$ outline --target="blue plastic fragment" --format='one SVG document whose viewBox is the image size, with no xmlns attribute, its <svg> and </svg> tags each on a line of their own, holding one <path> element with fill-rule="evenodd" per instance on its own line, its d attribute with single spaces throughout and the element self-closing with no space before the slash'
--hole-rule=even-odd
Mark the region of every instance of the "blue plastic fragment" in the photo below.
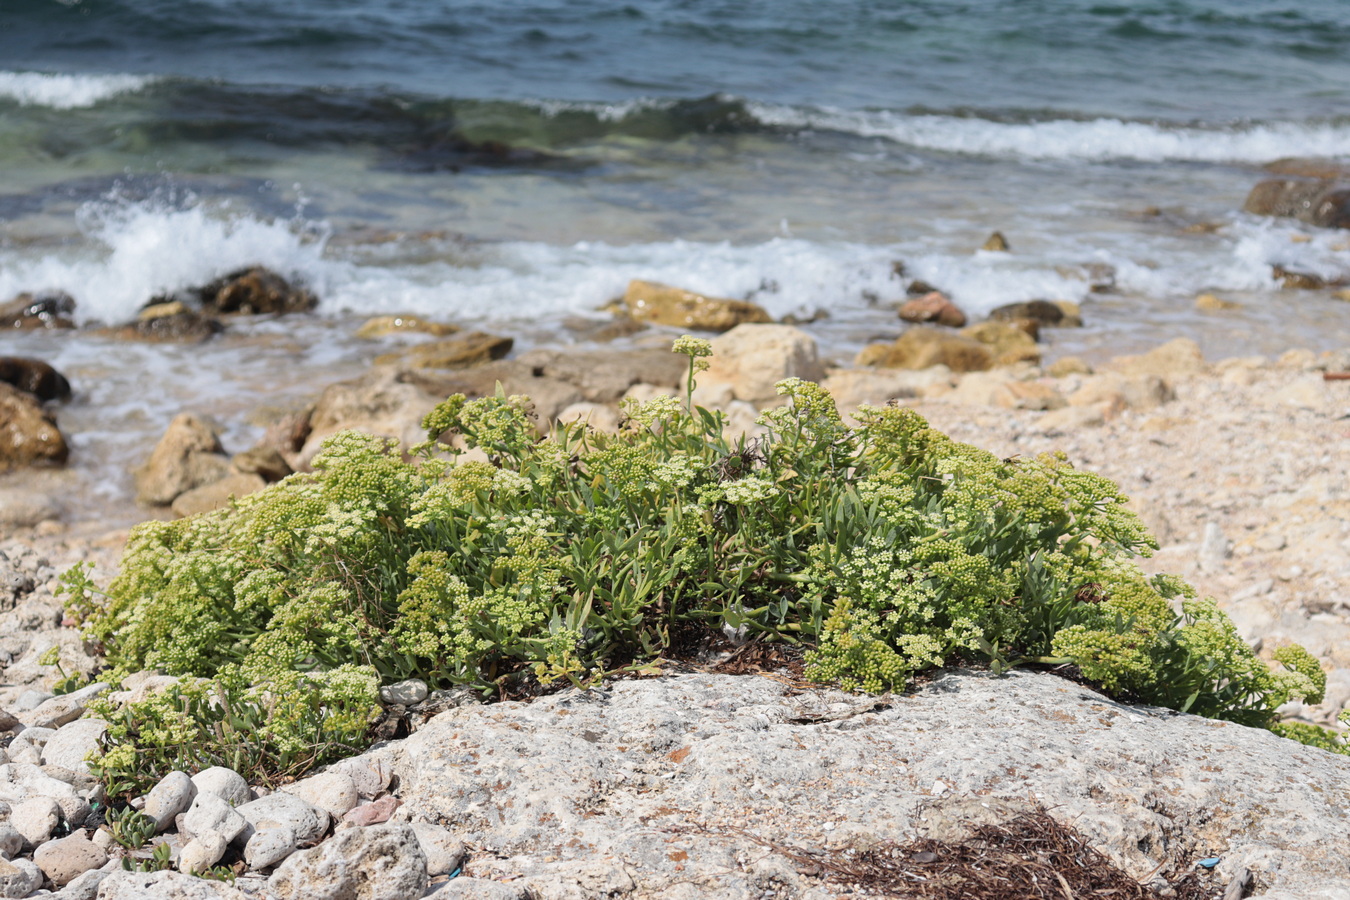
<svg viewBox="0 0 1350 900">
<path fill-rule="evenodd" d="M 448 877 L 452 879 L 459 876 L 463 871 L 462 866 L 457 868 L 450 873 Z"/>
<path fill-rule="evenodd" d="M 1212 857 L 1203 859 L 1198 862 L 1199 866 L 1207 868 L 1213 868 L 1221 861 L 1221 857 Z"/>
</svg>

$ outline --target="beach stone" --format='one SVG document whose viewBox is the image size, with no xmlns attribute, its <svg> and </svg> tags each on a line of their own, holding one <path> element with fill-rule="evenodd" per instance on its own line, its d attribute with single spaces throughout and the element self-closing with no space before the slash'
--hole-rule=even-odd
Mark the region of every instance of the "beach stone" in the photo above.
<svg viewBox="0 0 1350 900">
<path fill-rule="evenodd" d="M 341 819 L 346 813 L 357 805 L 359 797 L 354 781 L 346 774 L 330 771 L 309 777 L 285 786 L 280 790 L 294 795 L 326 812 L 335 819 Z"/>
<path fill-rule="evenodd" d="M 171 504 L 171 509 L 175 516 L 182 518 L 207 512 L 229 506 L 232 500 L 248 495 L 264 488 L 267 483 L 261 475 L 250 473 L 229 473 L 219 480 L 186 491 L 176 497 Z"/>
<path fill-rule="evenodd" d="M 198 794 L 212 794 L 232 806 L 237 807 L 251 801 L 252 793 L 246 780 L 234 770 L 219 765 L 203 770 L 190 778 Z"/>
<path fill-rule="evenodd" d="M 987 252 L 1010 252 L 1010 246 L 1005 236 L 999 231 L 994 231 L 985 241 L 980 250 Z"/>
<path fill-rule="evenodd" d="M 164 776 L 145 797 L 144 813 L 152 817 L 157 822 L 157 833 L 162 833 L 174 824 L 176 817 L 189 809 L 194 802 L 198 792 L 197 787 L 186 773 L 179 771 L 173 771 Z"/>
<path fill-rule="evenodd" d="M 255 871 L 273 867 L 296 851 L 297 844 L 294 832 L 287 825 L 269 822 L 269 826 L 256 831 L 248 840 L 244 852 L 245 861 L 250 868 Z"/>
<path fill-rule="evenodd" d="M 1021 362 L 1040 363 L 1041 352 L 1034 338 L 1020 323 L 1036 321 L 1027 319 L 1021 319 L 1016 322 L 987 321 L 962 329 L 961 334 L 987 345 L 990 349 L 994 365 L 1006 366 Z"/>
<path fill-rule="evenodd" d="M 710 366 L 700 377 L 700 382 L 730 384 L 735 399 L 761 404 L 777 399 L 776 383 L 787 378 L 799 378 L 806 381 L 818 382 L 826 376 L 819 359 L 815 339 L 804 331 L 791 325 L 763 324 L 741 324 L 712 340 L 713 355 L 708 361 Z"/>
<path fill-rule="evenodd" d="M 459 327 L 449 324 L 434 322 L 413 315 L 387 315 L 374 317 L 365 321 L 355 332 L 356 337 L 366 339 L 376 339 L 399 334 L 426 334 L 444 338 L 460 331 Z"/>
<path fill-rule="evenodd" d="M 205 309 L 220 314 L 285 314 L 312 310 L 318 303 L 318 298 L 308 290 L 289 281 L 277 273 L 263 267 L 256 266 L 235 271 L 193 290 Z"/>
<path fill-rule="evenodd" d="M 307 843 L 319 840 L 327 830 L 329 823 L 329 816 L 327 812 L 291 793 L 280 791 L 242 805 L 236 808 L 253 829 L 261 831 L 264 822 L 275 822 L 290 827 L 298 843 Z M 246 839 L 252 836 L 247 828 L 243 834 Z"/>
<path fill-rule="evenodd" d="M 31 728 L 35 727 L 58 728 L 74 721 L 85 713 L 89 701 L 108 690 L 110 685 L 104 682 L 95 682 L 72 692 L 52 697 L 30 711 L 21 714 L 20 719 Z"/>
<path fill-rule="evenodd" d="M 61 508 L 55 498 L 42 492 L 20 488 L 0 488 L 0 533 L 19 528 L 28 528 L 45 521 L 58 520 L 61 516 Z"/>
<path fill-rule="evenodd" d="M 138 503 L 149 506 L 167 506 L 180 495 L 195 488 L 218 481 L 229 473 L 229 461 L 214 430 L 194 414 L 183 413 L 175 417 L 145 463 L 134 471 Z"/>
<path fill-rule="evenodd" d="M 509 354 L 514 345 L 514 338 L 474 331 L 458 334 L 443 340 L 417 345 L 404 352 L 382 355 L 375 360 L 379 365 L 398 364 L 421 368 L 442 369 L 455 369 L 471 367 L 502 359 Z"/>
<path fill-rule="evenodd" d="M 1231 544 L 1218 524 L 1213 522 L 1209 522 L 1205 524 L 1197 554 L 1197 564 L 1203 572 L 1214 572 L 1223 568 L 1231 553 Z"/>
<path fill-rule="evenodd" d="M 214 832 L 224 837 L 226 843 L 232 841 L 244 831 L 248 823 L 241 813 L 224 800 L 214 794 L 198 791 L 190 806 L 180 822 L 181 827 L 194 836 L 200 836 L 210 832 Z"/>
<path fill-rule="evenodd" d="M 201 833 L 195 833 L 193 837 L 180 851 L 178 862 L 178 871 L 190 874 L 200 874 L 216 864 L 224 855 L 230 841 L 220 832 L 209 830 Z"/>
<path fill-rule="evenodd" d="M 629 284 L 622 300 L 628 316 L 634 320 L 702 331 L 724 332 L 745 323 L 768 323 L 773 320 L 764 309 L 756 304 L 746 301 L 712 297 L 664 284 L 633 279 Z"/>
<path fill-rule="evenodd" d="M 258 446 L 234 455 L 231 459 L 231 465 L 238 473 L 255 474 L 268 483 L 279 481 L 291 474 L 294 470 L 277 448 L 268 446 Z"/>
<path fill-rule="evenodd" d="M 11 860 L 21 852 L 24 844 L 24 837 L 7 821 L 0 821 L 0 859 Z M 4 818 L 8 819 L 10 812 L 7 805 Z"/>
<path fill-rule="evenodd" d="M 617 433 L 622 425 L 619 410 L 607 405 L 583 401 L 570 405 L 558 414 L 557 421 L 564 424 L 583 423 L 598 431 Z"/>
<path fill-rule="evenodd" d="M 178 301 L 153 301 L 140 310 L 135 320 L 112 328 L 102 329 L 98 332 L 122 340 L 135 340 L 162 343 L 200 343 L 221 332 L 224 327 L 217 319 L 203 315 Z"/>
<path fill-rule="evenodd" d="M 96 900 L 99 886 L 104 879 L 115 870 L 120 871 L 120 863 L 110 862 L 99 868 L 91 870 L 79 875 L 54 895 L 57 900 Z M 108 834 L 104 830 L 95 834 Z"/>
<path fill-rule="evenodd" d="M 1057 303 L 1045 300 L 1033 300 L 1002 305 L 992 310 L 989 315 L 991 319 L 998 321 L 1015 321 L 1025 319 L 1035 321 L 1044 326 L 1062 326 L 1066 317 L 1065 310 Z"/>
<path fill-rule="evenodd" d="M 360 796 L 366 799 L 372 799 L 384 792 L 389 786 L 392 774 L 387 764 L 375 761 L 365 756 L 349 757 L 329 767 L 328 771 L 342 773 L 351 778 Z"/>
<path fill-rule="evenodd" d="M 62 839 L 48 842 L 37 848 L 34 853 L 33 861 L 56 887 L 64 886 L 86 872 L 103 866 L 108 860 L 108 853 L 88 840 L 81 832 Z"/>
<path fill-rule="evenodd" d="M 413 829 L 406 825 L 377 825 L 366 828 L 352 828 L 340 832 L 317 847 L 293 854 L 280 865 L 268 881 L 268 888 L 281 900 L 420 900 L 428 885 L 427 861 Z"/>
<path fill-rule="evenodd" d="M 1240 304 L 1230 301 L 1226 301 L 1211 293 L 1202 293 L 1195 298 L 1194 307 L 1198 310 L 1212 312 L 1232 310 L 1241 308 Z"/>
<path fill-rule="evenodd" d="M 613 403 L 622 398 L 631 387 L 642 382 L 682 390 L 688 362 L 685 356 L 672 352 L 667 344 L 658 348 L 627 350 L 584 351 L 576 350 L 561 351 L 538 349 L 522 354 L 518 360 L 520 373 L 528 372 L 532 378 L 557 380 L 580 391 L 580 400 L 598 403 Z M 510 384 L 509 391 L 535 397 L 517 377 L 502 378 L 503 385 Z"/>
<path fill-rule="evenodd" d="M 1250 191 L 1242 209 L 1251 214 L 1294 218 L 1315 226 L 1329 228 L 1350 228 L 1350 187 L 1322 180 L 1274 179 L 1260 182 Z"/>
<path fill-rule="evenodd" d="M 1109 368 L 1127 375 L 1156 375 L 1165 379 L 1197 375 L 1206 371 L 1205 361 L 1198 344 L 1189 338 L 1177 338 L 1141 355 L 1119 356 L 1109 362 Z"/>
<path fill-rule="evenodd" d="M 1146 375 L 1128 376 L 1113 372 L 1107 372 L 1085 378 L 1078 389 L 1068 395 L 1068 404 L 1072 406 L 1101 406 L 1117 410 L 1126 408 L 1149 410 L 1175 399 L 1175 393 L 1171 386 L 1158 375 Z"/>
<path fill-rule="evenodd" d="M 61 818 L 61 808 L 54 798 L 42 796 L 33 796 L 12 804 L 9 823 L 22 836 L 27 846 L 37 847 L 49 841 Z"/>
<path fill-rule="evenodd" d="M 378 824 L 388 821 L 401 804 L 399 800 L 392 796 L 385 796 L 366 804 L 359 805 L 349 811 L 342 817 L 342 821 L 347 825 L 368 826 Z"/>
<path fill-rule="evenodd" d="M 1094 373 L 1091 366 L 1079 357 L 1070 356 L 1057 359 L 1046 368 L 1046 374 L 1056 378 L 1063 378 L 1073 375 L 1090 375 Z"/>
<path fill-rule="evenodd" d="M 988 370 L 994 363 L 993 354 L 985 344 L 965 336 L 925 327 L 916 327 L 908 330 L 892 344 L 870 344 L 861 351 L 855 365 L 903 369 L 922 369 L 942 365 L 954 373 Z"/>
<path fill-rule="evenodd" d="M 35 397 L 40 401 L 67 400 L 71 397 L 71 387 L 66 377 L 44 361 L 24 357 L 0 356 L 0 381 L 8 384 Z"/>
<path fill-rule="evenodd" d="M 411 827 L 427 860 L 427 874 L 432 877 L 453 872 L 462 865 L 466 857 L 466 850 L 464 844 L 456 838 L 450 830 L 441 826 L 427 823 L 413 823 Z"/>
<path fill-rule="evenodd" d="M 10 861 L 0 860 L 0 898 L 25 898 L 37 890 L 43 885 L 43 874 L 36 864 L 27 859 L 20 858 Z"/>
<path fill-rule="evenodd" d="M 48 740 L 56 733 L 56 729 L 49 727 L 33 726 L 26 727 L 16 735 L 9 745 L 8 754 L 12 762 L 33 766 L 40 766 L 42 762 L 42 752 Z M 29 714 L 24 712 L 20 716 Z"/>
<path fill-rule="evenodd" d="M 60 466 L 67 463 L 69 448 L 53 417 L 44 411 L 35 397 L 6 383 L 0 383 L 0 472 L 16 467 L 33 466 Z"/>
<path fill-rule="evenodd" d="M 967 322 L 967 316 L 947 297 L 939 291 L 934 291 L 924 295 L 908 300 L 898 308 L 898 314 L 901 319 L 910 322 L 922 324 L 928 323 L 955 328 L 964 327 Z"/>
<path fill-rule="evenodd" d="M 638 322 L 624 315 L 620 315 L 609 321 L 597 321 L 592 319 L 576 316 L 567 317 L 563 323 L 564 327 L 574 334 L 579 342 L 607 343 L 648 330 L 650 326 L 645 323 Z"/>
<path fill-rule="evenodd" d="M 533 894 L 527 886 L 519 883 L 505 883 L 484 879 L 461 876 L 449 881 L 432 893 L 427 896 L 426 900 L 528 900 Z"/>
<path fill-rule="evenodd" d="M 918 371 L 875 369 L 831 369 L 821 384 L 835 399 L 836 404 L 841 412 L 852 411 L 863 405 L 884 406 L 893 399 L 910 399 L 920 396 L 921 391 L 936 383 L 949 383 L 952 375 L 945 367 L 938 366 Z"/>
<path fill-rule="evenodd" d="M 55 766 L 87 774 L 89 770 L 85 758 L 92 751 L 98 750 L 100 741 L 107 731 L 107 723 L 97 718 L 81 718 L 67 724 L 58 729 L 46 743 L 42 753 L 42 763 L 47 766 Z"/>
<path fill-rule="evenodd" d="M 335 383 L 325 388 L 308 417 L 303 445 L 296 456 L 288 461 L 297 468 L 303 468 L 320 450 L 323 440 L 340 430 L 356 430 L 397 440 L 407 447 L 426 438 L 421 423 L 426 414 L 454 390 L 433 393 L 410 381 L 401 370 L 381 366 L 357 379 Z"/>
<path fill-rule="evenodd" d="M 23 292 L 0 305 L 0 330 L 68 329 L 76 327 L 72 318 L 77 302 L 67 293 L 60 291 L 48 291 L 35 293 Z"/>
<path fill-rule="evenodd" d="M 994 396 L 994 405 L 1008 409 L 1048 410 L 1060 409 L 1066 406 L 1067 402 L 1057 389 L 1051 385 L 1037 381 L 1007 381 L 1000 386 Z"/>
<path fill-rule="evenodd" d="M 17 815 L 21 805 L 31 799 L 56 803 L 59 815 L 72 825 L 77 826 L 84 822 L 90 811 L 89 803 L 70 783 L 53 777 L 36 765 L 12 762 L 0 767 L 0 799 L 13 804 L 12 820 Z"/>
<path fill-rule="evenodd" d="M 418 679 L 408 679 L 394 684 L 381 687 L 379 692 L 381 701 L 386 704 L 396 704 L 406 706 L 412 706 L 425 700 L 429 694 L 429 689 L 425 681 Z"/>
<path fill-rule="evenodd" d="M 228 884 L 173 871 L 164 871 L 149 873 L 119 870 L 111 871 L 98 886 L 97 900 L 250 900 L 249 895 Z"/>
</svg>

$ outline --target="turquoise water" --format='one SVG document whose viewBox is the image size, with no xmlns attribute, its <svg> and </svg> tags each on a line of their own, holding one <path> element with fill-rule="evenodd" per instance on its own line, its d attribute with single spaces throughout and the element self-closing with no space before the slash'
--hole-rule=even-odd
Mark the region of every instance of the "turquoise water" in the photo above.
<svg viewBox="0 0 1350 900">
<path fill-rule="evenodd" d="M 1283 156 L 1350 157 L 1350 15 L 1339 2 L 1178 0 L 1120 4 L 1041 0 L 990 2 L 852 2 L 656 0 L 645 2 L 247 2 L 216 0 L 0 0 L 0 301 L 23 290 L 62 289 L 75 296 L 81 323 L 125 321 L 151 296 L 207 281 L 236 267 L 260 262 L 306 280 L 323 300 L 308 324 L 238 326 L 243 339 L 205 350 L 117 348 L 89 335 L 0 336 L 0 354 L 41 355 L 70 370 L 78 397 L 63 414 L 80 433 L 77 456 L 115 440 L 107 461 L 133 460 L 175 411 L 196 404 L 239 416 L 258 403 L 298 398 L 366 364 L 374 352 L 349 339 L 351 323 L 371 313 L 410 312 L 515 334 L 520 346 L 567 339 L 566 316 L 589 316 L 637 277 L 760 302 L 776 315 L 829 313 L 813 330 L 831 356 L 845 361 L 867 340 L 900 332 L 893 308 L 912 277 L 935 283 L 975 315 L 1007 302 L 1039 298 L 1080 301 L 1089 327 L 1050 334 L 1047 355 L 1120 353 L 1186 333 L 1212 356 L 1343 346 L 1350 340 L 1350 305 L 1325 292 L 1280 292 L 1272 265 L 1350 279 L 1350 235 L 1241 214 L 1244 195 Z M 1223 315 L 1196 312 L 1193 297 L 1208 290 L 1242 305 Z M 993 229 L 1008 236 L 1012 254 L 977 251 Z M 1093 292 L 1107 271 L 1113 290 Z"/>
</svg>

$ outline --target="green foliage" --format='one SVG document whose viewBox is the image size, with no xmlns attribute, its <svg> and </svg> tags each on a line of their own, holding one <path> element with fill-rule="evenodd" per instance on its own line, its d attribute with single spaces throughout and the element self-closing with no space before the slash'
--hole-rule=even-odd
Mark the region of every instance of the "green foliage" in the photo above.
<svg viewBox="0 0 1350 900">
<path fill-rule="evenodd" d="M 38 661 L 40 665 L 54 667 L 61 677 L 52 684 L 52 692 L 57 695 L 62 695 L 70 693 L 86 685 L 86 679 L 77 672 L 71 673 L 66 672 L 60 661 L 60 646 L 53 646 L 41 655 Z"/>
<path fill-rule="evenodd" d="M 123 869 L 130 872 L 147 873 L 169 870 L 172 866 L 172 848 L 166 840 L 165 842 L 158 843 L 149 857 L 141 857 L 123 856 L 121 863 Z"/>
<path fill-rule="evenodd" d="M 1350 755 L 1350 745 L 1346 741 L 1344 736 L 1330 729 L 1311 724 L 1298 722 L 1278 722 L 1271 725 L 1271 730 L 1281 736 L 1309 746 L 1345 755 Z"/>
<path fill-rule="evenodd" d="M 106 825 L 114 840 L 125 849 L 134 851 L 142 847 L 155 836 L 157 828 L 155 819 L 129 806 L 120 811 L 110 810 L 106 817 Z"/>
<path fill-rule="evenodd" d="M 91 701 L 90 710 L 109 723 L 102 749 L 91 754 L 88 763 L 91 772 L 105 783 L 110 796 L 143 793 L 169 770 L 196 772 L 219 764 L 268 784 L 359 752 L 366 744 L 366 733 L 377 711 L 378 679 L 369 668 L 346 665 L 329 671 L 312 673 L 282 672 L 255 684 L 236 666 L 222 667 L 211 679 L 186 677 L 146 699 L 120 706 L 102 697 Z"/>
<path fill-rule="evenodd" d="M 627 424 L 614 436 L 571 424 L 540 440 L 524 397 L 449 398 L 425 418 L 428 439 L 409 461 L 388 440 L 350 432 L 328 439 L 310 474 L 295 475 L 218 511 L 170 523 L 148 522 L 132 532 L 120 574 L 100 601 L 76 573 L 70 577 L 74 605 L 115 669 L 215 677 L 229 696 L 211 700 L 198 681 L 114 718 L 104 769 L 135 780 L 171 765 L 260 765 L 278 774 L 356 740 L 366 712 L 353 694 L 335 706 L 312 702 L 267 740 L 245 740 L 241 714 L 263 735 L 291 702 L 320 692 L 328 674 L 355 663 L 387 682 L 417 676 L 437 687 L 471 685 L 490 695 L 527 679 L 580 684 L 667 652 L 675 633 L 728 626 L 763 640 L 803 643 L 811 677 L 871 691 L 902 688 L 911 674 L 955 658 L 987 658 L 997 670 L 1029 660 L 1070 662 L 1115 695 L 1258 725 L 1271 725 L 1274 708 L 1290 697 L 1317 695 L 1316 662 L 1289 650 L 1276 674 L 1242 642 L 1225 616 L 1176 578 L 1143 575 L 1133 558 L 1156 547 L 1115 484 L 1054 456 L 1005 460 L 948 438 L 905 407 L 863 408 L 849 429 L 822 387 L 791 378 L 778 386 L 788 403 L 761 416 L 763 438 L 727 440 L 720 414 L 689 405 L 696 375 L 710 351 L 706 341 L 685 337 L 675 345 L 690 361 L 685 403 L 669 396 L 626 406 Z M 488 461 L 456 461 L 451 436 L 483 451 Z"/>
</svg>

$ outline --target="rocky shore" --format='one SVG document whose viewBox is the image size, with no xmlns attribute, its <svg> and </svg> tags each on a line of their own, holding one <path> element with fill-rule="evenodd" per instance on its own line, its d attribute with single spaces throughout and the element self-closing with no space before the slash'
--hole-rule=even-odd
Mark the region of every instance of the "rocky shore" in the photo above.
<svg viewBox="0 0 1350 900">
<path fill-rule="evenodd" d="M 83 757 L 102 733 L 82 705 L 107 685 L 54 695 L 57 678 L 95 673 L 98 661 L 62 617 L 56 575 L 77 560 L 93 563 L 98 582 L 114 573 L 125 530 L 101 533 L 96 522 L 64 520 L 39 467 L 30 485 L 0 490 L 0 836 L 0 896 L 383 898 L 801 897 L 888 896 L 844 880 L 829 863 L 932 835 L 959 841 L 978 825 L 1045 808 L 1159 897 L 1175 896 L 1181 876 L 1199 871 L 1215 897 L 1250 878 L 1254 897 L 1350 898 L 1346 815 L 1350 760 L 1232 724 L 1120 705 L 1047 673 L 944 672 L 906 696 L 858 697 L 807 685 L 775 667 L 733 677 L 708 667 L 518 703 L 481 704 L 411 683 L 385 695 L 385 704 L 422 728 L 274 793 L 226 771 L 172 775 L 141 800 L 177 868 L 187 873 L 225 865 L 234 884 L 167 872 L 123 872 L 122 859 L 150 860 L 117 844 Z M 1265 650 L 1294 640 L 1318 656 L 1329 679 L 1323 704 L 1283 708 L 1286 718 L 1329 726 L 1350 702 L 1350 492 L 1350 352 L 1289 351 L 1278 358 L 1207 359 L 1184 339 L 1094 366 L 1068 357 L 1043 365 L 1039 329 L 1072 326 L 1076 311 L 1062 304 L 1011 310 L 971 326 L 926 290 L 905 317 L 923 323 L 843 364 L 823 358 L 808 325 L 769 322 L 751 305 L 638 282 L 608 334 L 592 333 L 585 347 L 538 348 L 511 356 L 512 340 L 402 316 L 366 325 L 364 338 L 417 333 L 355 378 L 326 387 L 307 408 L 275 417 L 259 444 L 227 449 L 211 422 L 180 415 L 135 473 L 138 500 L 152 516 L 192 515 L 306 468 L 326 435 L 353 427 L 416 443 L 424 413 L 452 391 L 480 396 L 501 388 L 533 397 L 541 431 L 556 421 L 584 421 L 601 431 L 621 427 L 621 400 L 680 392 L 686 360 L 668 352 L 669 336 L 691 326 L 721 332 L 694 399 L 725 414 L 731 433 L 756 434 L 755 417 L 779 402 L 773 383 L 790 376 L 822 382 L 846 414 L 863 404 L 909 404 L 951 436 L 1008 457 L 1057 452 L 1120 483 L 1161 543 L 1150 567 L 1184 576 L 1228 612 L 1246 639 Z M 49 398 L 5 384 L 0 399 L 54 428 Z M 246 309 L 283 289 L 257 272 L 228 309 Z M 200 314 L 172 297 L 142 323 Z M 123 689 L 147 692 L 163 682 L 148 674 Z M 44 664 L 56 647 L 63 670 Z"/>
</svg>

